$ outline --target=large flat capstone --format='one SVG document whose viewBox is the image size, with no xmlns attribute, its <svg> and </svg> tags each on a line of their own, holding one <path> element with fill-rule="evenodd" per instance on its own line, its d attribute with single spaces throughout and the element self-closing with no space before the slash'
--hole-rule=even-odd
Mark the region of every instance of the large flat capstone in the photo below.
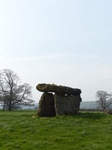
<svg viewBox="0 0 112 150">
<path fill-rule="evenodd" d="M 58 86 L 54 84 L 49 84 L 41 83 L 43 84 L 38 84 L 36 87 L 36 89 L 42 92 L 47 92 L 45 93 L 52 92 L 53 92 L 57 94 L 63 95 L 67 94 L 65 95 L 80 95 L 81 91 L 80 89 L 68 87 L 66 86 L 62 86 L 60 85 Z"/>
</svg>

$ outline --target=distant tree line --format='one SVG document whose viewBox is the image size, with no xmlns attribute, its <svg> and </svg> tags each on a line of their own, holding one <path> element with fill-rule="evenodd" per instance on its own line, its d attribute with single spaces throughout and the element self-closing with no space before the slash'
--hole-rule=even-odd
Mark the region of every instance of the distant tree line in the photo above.
<svg viewBox="0 0 112 150">
<path fill-rule="evenodd" d="M 12 71 L 13 70 L 7 69 L 2 69 L 4 70 L 0 70 L 0 104 L 2 105 L 3 109 L 3 110 L 7 110 L 12 111 L 10 110 L 16 109 L 22 106 L 31 106 L 34 101 L 31 97 L 32 93 L 32 87 L 27 83 L 23 83 L 25 84 L 20 85 L 20 79 L 17 74 Z"/>
</svg>

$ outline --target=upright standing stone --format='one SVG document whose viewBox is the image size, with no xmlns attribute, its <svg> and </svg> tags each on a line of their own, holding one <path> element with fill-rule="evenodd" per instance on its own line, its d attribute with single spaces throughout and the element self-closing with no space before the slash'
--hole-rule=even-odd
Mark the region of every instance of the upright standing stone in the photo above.
<svg viewBox="0 0 112 150">
<path fill-rule="evenodd" d="M 56 94 L 54 94 L 55 106 L 56 115 L 61 115 L 66 114 L 64 115 L 71 114 L 76 114 L 78 112 L 80 105 L 81 100 L 80 95 L 65 96 Z"/>
<path fill-rule="evenodd" d="M 39 106 L 38 115 L 40 117 L 52 117 L 56 115 L 54 105 L 54 98 L 53 94 L 49 93 L 43 93 L 39 102 Z"/>
</svg>

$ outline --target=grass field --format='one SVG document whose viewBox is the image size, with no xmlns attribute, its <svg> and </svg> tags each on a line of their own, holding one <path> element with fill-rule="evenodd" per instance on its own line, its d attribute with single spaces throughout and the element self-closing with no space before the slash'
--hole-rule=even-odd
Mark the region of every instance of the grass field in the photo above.
<svg viewBox="0 0 112 150">
<path fill-rule="evenodd" d="M 36 111 L 17 111 L 7 112 L 9 111 L 4 112 L 0 111 L 0 150 L 54 150 L 112 150 L 112 115 L 107 115 L 102 113 L 88 112 L 80 112 L 76 115 L 74 116 L 59 116 L 51 118 L 41 118 L 37 117 L 36 113 Z M 36 116 L 36 117 L 32 117 L 32 116 Z"/>
</svg>

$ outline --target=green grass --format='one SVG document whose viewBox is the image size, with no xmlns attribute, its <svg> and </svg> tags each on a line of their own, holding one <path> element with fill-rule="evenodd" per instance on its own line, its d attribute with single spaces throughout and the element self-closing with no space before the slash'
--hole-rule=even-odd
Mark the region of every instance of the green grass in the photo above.
<svg viewBox="0 0 112 150">
<path fill-rule="evenodd" d="M 112 150 L 112 115 L 107 115 L 102 113 L 88 112 L 81 112 L 74 116 L 59 116 L 51 118 L 40 118 L 36 115 L 36 111 L 17 111 L 7 112 L 9 111 L 4 112 L 0 111 L 0 150 L 54 150 Z M 32 116 L 37 116 L 33 119 Z"/>
</svg>

